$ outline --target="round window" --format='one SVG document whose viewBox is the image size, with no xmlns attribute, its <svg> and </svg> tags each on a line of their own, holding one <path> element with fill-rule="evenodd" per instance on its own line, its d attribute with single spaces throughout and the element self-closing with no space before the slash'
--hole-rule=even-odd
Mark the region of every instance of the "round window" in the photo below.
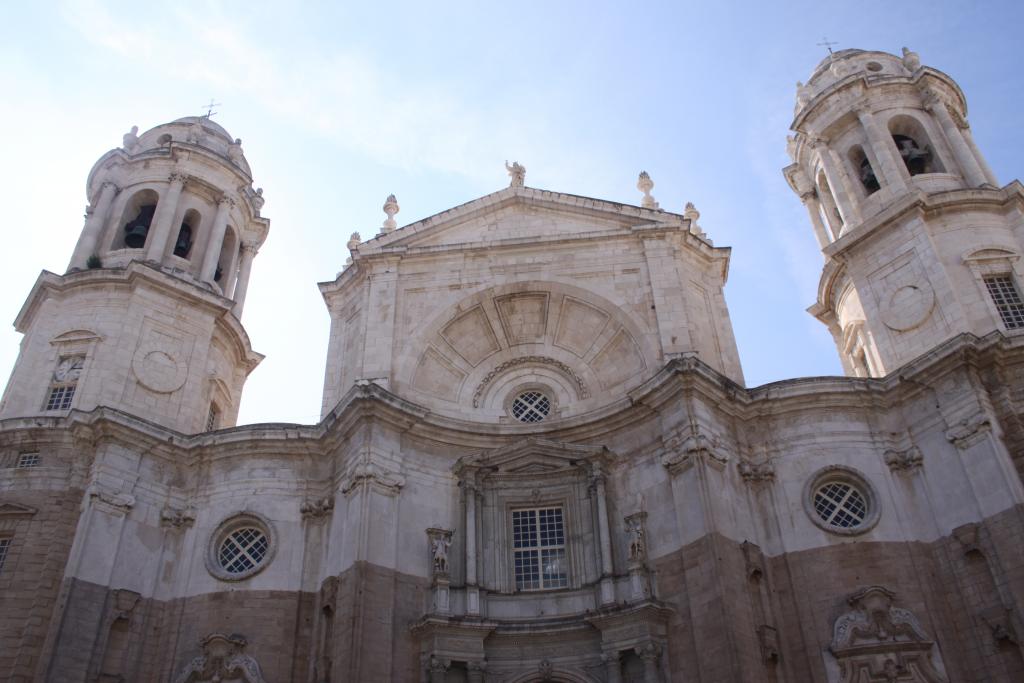
<svg viewBox="0 0 1024 683">
<path fill-rule="evenodd" d="M 272 528 L 268 520 L 253 513 L 244 513 L 224 521 L 211 537 L 206 560 L 207 569 L 216 577 L 229 582 L 247 578 L 261 571 L 271 560 L 275 549 Z"/>
<path fill-rule="evenodd" d="M 853 535 L 866 532 L 877 523 L 879 516 L 879 507 L 877 503 L 877 496 L 870 484 L 859 472 L 842 466 L 831 466 L 821 471 L 809 481 L 805 489 L 804 504 L 811 519 L 820 527 L 832 533 L 844 535 Z"/>
<path fill-rule="evenodd" d="M 511 410 L 512 416 L 523 423 L 534 423 L 542 421 L 549 415 L 551 408 L 551 402 L 547 395 L 539 391 L 531 390 L 519 393 L 512 401 Z"/>
<path fill-rule="evenodd" d="M 874 61 L 866 62 L 866 69 L 873 72 L 878 72 L 883 70 L 883 66 L 879 63 Z"/>
</svg>

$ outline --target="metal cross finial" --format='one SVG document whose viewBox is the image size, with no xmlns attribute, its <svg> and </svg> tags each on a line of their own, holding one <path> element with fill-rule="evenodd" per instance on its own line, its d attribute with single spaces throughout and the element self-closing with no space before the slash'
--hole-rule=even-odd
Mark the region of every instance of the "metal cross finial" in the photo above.
<svg viewBox="0 0 1024 683">
<path fill-rule="evenodd" d="M 209 103 L 204 107 L 208 110 L 204 116 L 205 118 L 209 119 L 218 112 L 214 111 L 214 107 L 222 105 L 220 103 L 216 103 L 212 98 Z"/>
<path fill-rule="evenodd" d="M 826 47 L 830 55 L 834 54 L 833 53 L 832 46 L 837 45 L 838 42 L 828 40 L 827 37 L 823 37 L 823 42 L 817 43 L 818 46 L 822 46 Z"/>
</svg>

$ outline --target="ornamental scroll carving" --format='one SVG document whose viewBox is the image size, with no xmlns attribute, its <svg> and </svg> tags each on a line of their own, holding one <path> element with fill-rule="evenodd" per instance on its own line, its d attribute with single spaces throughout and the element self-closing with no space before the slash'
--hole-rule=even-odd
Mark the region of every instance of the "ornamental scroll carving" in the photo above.
<svg viewBox="0 0 1024 683">
<path fill-rule="evenodd" d="M 590 392 L 583 379 L 566 364 L 554 359 L 543 356 L 521 356 L 507 361 L 497 366 L 486 375 L 477 386 L 473 395 L 473 408 L 479 407 L 481 397 L 490 382 L 496 377 L 507 370 L 518 365 L 531 364 L 549 365 L 570 378 L 577 387 L 579 398 L 582 400 L 590 397 Z"/>
<path fill-rule="evenodd" d="M 190 662 L 175 679 L 175 683 L 266 683 L 259 665 L 253 657 L 244 653 L 247 642 L 246 638 L 238 634 L 226 635 L 219 633 L 212 633 L 200 641 L 203 654 Z"/>
<path fill-rule="evenodd" d="M 909 610 L 892 606 L 895 594 L 881 586 L 872 586 L 859 591 L 848 598 L 852 610 L 840 616 L 834 624 L 831 650 L 840 665 L 841 683 L 859 683 L 863 681 L 878 681 L 930 683 L 947 683 L 940 656 L 934 642 L 928 638 L 914 614 Z"/>
</svg>

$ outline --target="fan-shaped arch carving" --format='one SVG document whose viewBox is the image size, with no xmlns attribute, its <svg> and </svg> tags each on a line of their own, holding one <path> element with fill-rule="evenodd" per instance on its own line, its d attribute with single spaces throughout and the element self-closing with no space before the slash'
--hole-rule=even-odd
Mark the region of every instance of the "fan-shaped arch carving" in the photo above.
<svg viewBox="0 0 1024 683">
<path fill-rule="evenodd" d="M 643 327 L 628 310 L 591 291 L 561 283 L 539 281 L 494 287 L 471 294 L 434 318 L 416 338 L 405 343 L 418 352 L 406 355 L 397 368 L 395 383 L 423 397 L 475 409 L 502 403 L 485 396 L 508 383 L 504 380 L 511 374 L 532 375 L 531 382 L 550 378 L 564 390 L 572 403 L 611 394 L 618 395 L 645 380 L 649 369 L 657 366 L 658 356 Z"/>
</svg>

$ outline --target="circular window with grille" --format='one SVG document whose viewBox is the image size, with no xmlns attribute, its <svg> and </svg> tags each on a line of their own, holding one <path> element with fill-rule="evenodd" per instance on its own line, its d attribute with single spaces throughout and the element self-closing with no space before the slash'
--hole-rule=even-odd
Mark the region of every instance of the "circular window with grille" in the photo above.
<svg viewBox="0 0 1024 683">
<path fill-rule="evenodd" d="M 841 466 L 832 466 L 821 471 L 808 482 L 805 493 L 805 505 L 812 520 L 820 527 L 832 533 L 844 535 L 852 535 L 866 532 L 877 523 L 879 516 L 877 496 L 868 481 L 857 471 Z"/>
<path fill-rule="evenodd" d="M 272 558 L 275 549 L 272 528 L 268 520 L 254 513 L 244 513 L 225 520 L 211 537 L 206 562 L 208 570 L 216 577 L 228 581 L 242 580 L 256 574 L 266 566 Z"/>
<path fill-rule="evenodd" d="M 517 420 L 524 423 L 532 423 L 541 422 L 549 416 L 552 406 L 550 398 L 542 391 L 532 389 L 518 393 L 512 401 L 510 409 L 512 416 Z"/>
</svg>

